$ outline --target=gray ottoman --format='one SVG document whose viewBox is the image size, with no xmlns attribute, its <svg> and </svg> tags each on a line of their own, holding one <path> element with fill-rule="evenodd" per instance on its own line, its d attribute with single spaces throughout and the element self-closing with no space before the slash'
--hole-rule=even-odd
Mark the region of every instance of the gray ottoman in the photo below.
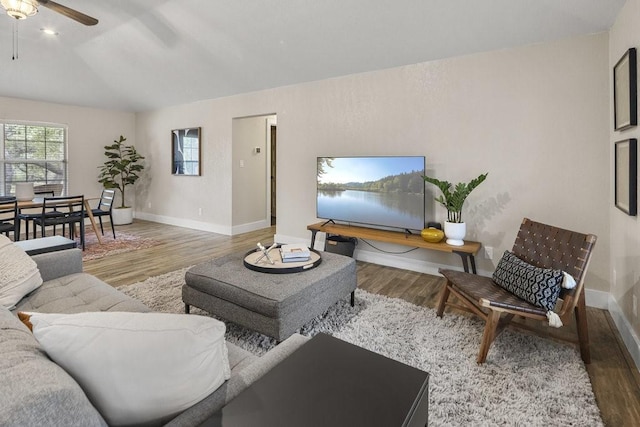
<svg viewBox="0 0 640 427">
<path fill-rule="evenodd" d="M 185 284 L 182 289 L 182 297 L 187 314 L 190 306 L 194 306 L 218 316 L 282 341 L 300 329 L 303 325 L 324 312 L 339 300 L 351 294 L 351 303 L 353 307 L 353 293 L 357 286 L 355 259 L 341 255 L 323 252 L 320 266 L 299 273 L 279 274 L 262 273 L 245 268 L 243 261 L 246 252 L 232 254 L 197 265 L 188 270 L 185 275 Z"/>
</svg>

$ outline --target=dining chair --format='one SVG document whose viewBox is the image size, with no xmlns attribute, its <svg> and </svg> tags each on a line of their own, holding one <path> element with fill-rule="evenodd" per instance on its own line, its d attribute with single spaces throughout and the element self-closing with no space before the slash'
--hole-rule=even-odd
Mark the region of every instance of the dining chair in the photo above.
<svg viewBox="0 0 640 427">
<path fill-rule="evenodd" d="M 40 185 L 34 186 L 34 194 L 43 194 L 52 193 L 52 197 L 55 196 L 62 196 L 63 184 L 42 184 L 44 185 Z"/>
<path fill-rule="evenodd" d="M 46 197 L 43 200 L 41 214 L 33 219 L 34 227 L 39 226 L 41 229 L 41 236 L 45 238 L 45 227 L 49 226 L 53 226 L 53 233 L 56 234 L 56 226 L 60 225 L 63 227 L 62 232 L 64 236 L 66 226 L 69 225 L 69 238 L 75 239 L 75 226 L 79 224 L 80 234 L 80 242 L 84 251 L 85 247 L 85 235 L 84 220 L 85 216 L 84 199 L 83 194 L 78 196 Z"/>
<path fill-rule="evenodd" d="M 115 190 L 111 189 L 104 189 L 99 200 L 97 207 L 91 210 L 93 216 L 98 218 L 102 235 L 104 235 L 103 223 L 102 216 L 109 216 L 110 221 L 113 235 L 113 238 L 116 239 L 115 229 L 112 215 L 113 203 L 115 196 Z"/>
<path fill-rule="evenodd" d="M 41 214 L 40 212 L 22 212 L 20 209 L 18 213 L 19 222 L 18 226 L 18 230 L 20 230 L 20 222 L 24 220 L 25 226 L 25 240 L 29 240 L 29 223 L 32 222 L 35 217 L 39 217 Z M 56 195 L 53 189 L 42 189 L 43 185 L 38 187 L 34 187 L 34 195 L 37 197 L 52 197 L 56 196 Z M 34 224 L 33 229 L 33 238 L 36 238 L 36 229 Z"/>
<path fill-rule="evenodd" d="M 8 237 L 10 237 L 10 233 L 13 232 L 14 241 L 19 241 L 19 221 L 17 218 L 18 211 L 17 210 L 17 201 L 15 197 L 4 197 L 0 199 L 0 233 L 4 233 Z"/>
</svg>

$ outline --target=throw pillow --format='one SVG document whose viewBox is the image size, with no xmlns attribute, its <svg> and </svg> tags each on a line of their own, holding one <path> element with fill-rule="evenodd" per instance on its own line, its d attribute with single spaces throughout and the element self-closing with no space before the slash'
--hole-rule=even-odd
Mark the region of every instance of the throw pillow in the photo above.
<svg viewBox="0 0 640 427">
<path fill-rule="evenodd" d="M 27 320 L 31 325 L 35 337 L 51 359 L 61 366 L 78 382 L 109 425 L 131 425 L 164 423 L 209 395 L 231 376 L 224 336 L 225 324 L 209 317 L 193 315 L 152 313 L 92 312 L 75 314 L 26 313 Z"/>
<path fill-rule="evenodd" d="M 43 283 L 40 273 L 36 264 L 31 257 L 4 235 L 0 234 L 0 304 L 11 310 L 23 297 L 37 288 Z"/>
<path fill-rule="evenodd" d="M 532 304 L 550 311 L 554 309 L 561 290 L 564 275 L 562 270 L 547 269 L 534 266 L 520 259 L 515 255 L 509 251 L 505 251 L 495 270 L 493 277 L 494 282 L 503 288 Z"/>
</svg>

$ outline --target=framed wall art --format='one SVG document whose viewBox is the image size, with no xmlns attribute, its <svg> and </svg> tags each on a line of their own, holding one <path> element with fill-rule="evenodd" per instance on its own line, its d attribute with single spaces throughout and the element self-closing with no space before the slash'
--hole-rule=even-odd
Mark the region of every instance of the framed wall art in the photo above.
<svg viewBox="0 0 640 427">
<path fill-rule="evenodd" d="M 614 92 L 614 130 L 623 130 L 637 125 L 637 71 L 636 48 L 630 48 L 615 65 L 613 70 Z"/>
<path fill-rule="evenodd" d="M 615 142 L 615 206 L 619 209 L 631 216 L 637 215 L 637 140 L 633 138 Z"/>
<path fill-rule="evenodd" d="M 189 128 L 172 130 L 172 175 L 201 176 L 201 127 Z"/>
</svg>

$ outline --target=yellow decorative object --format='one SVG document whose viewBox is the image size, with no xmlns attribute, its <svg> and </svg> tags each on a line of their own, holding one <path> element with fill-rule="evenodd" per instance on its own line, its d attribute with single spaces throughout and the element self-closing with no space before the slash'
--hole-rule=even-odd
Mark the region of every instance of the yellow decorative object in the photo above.
<svg viewBox="0 0 640 427">
<path fill-rule="evenodd" d="M 424 240 L 428 242 L 435 243 L 440 242 L 444 237 L 444 232 L 441 230 L 434 228 L 426 228 L 421 231 L 421 235 Z"/>
</svg>

